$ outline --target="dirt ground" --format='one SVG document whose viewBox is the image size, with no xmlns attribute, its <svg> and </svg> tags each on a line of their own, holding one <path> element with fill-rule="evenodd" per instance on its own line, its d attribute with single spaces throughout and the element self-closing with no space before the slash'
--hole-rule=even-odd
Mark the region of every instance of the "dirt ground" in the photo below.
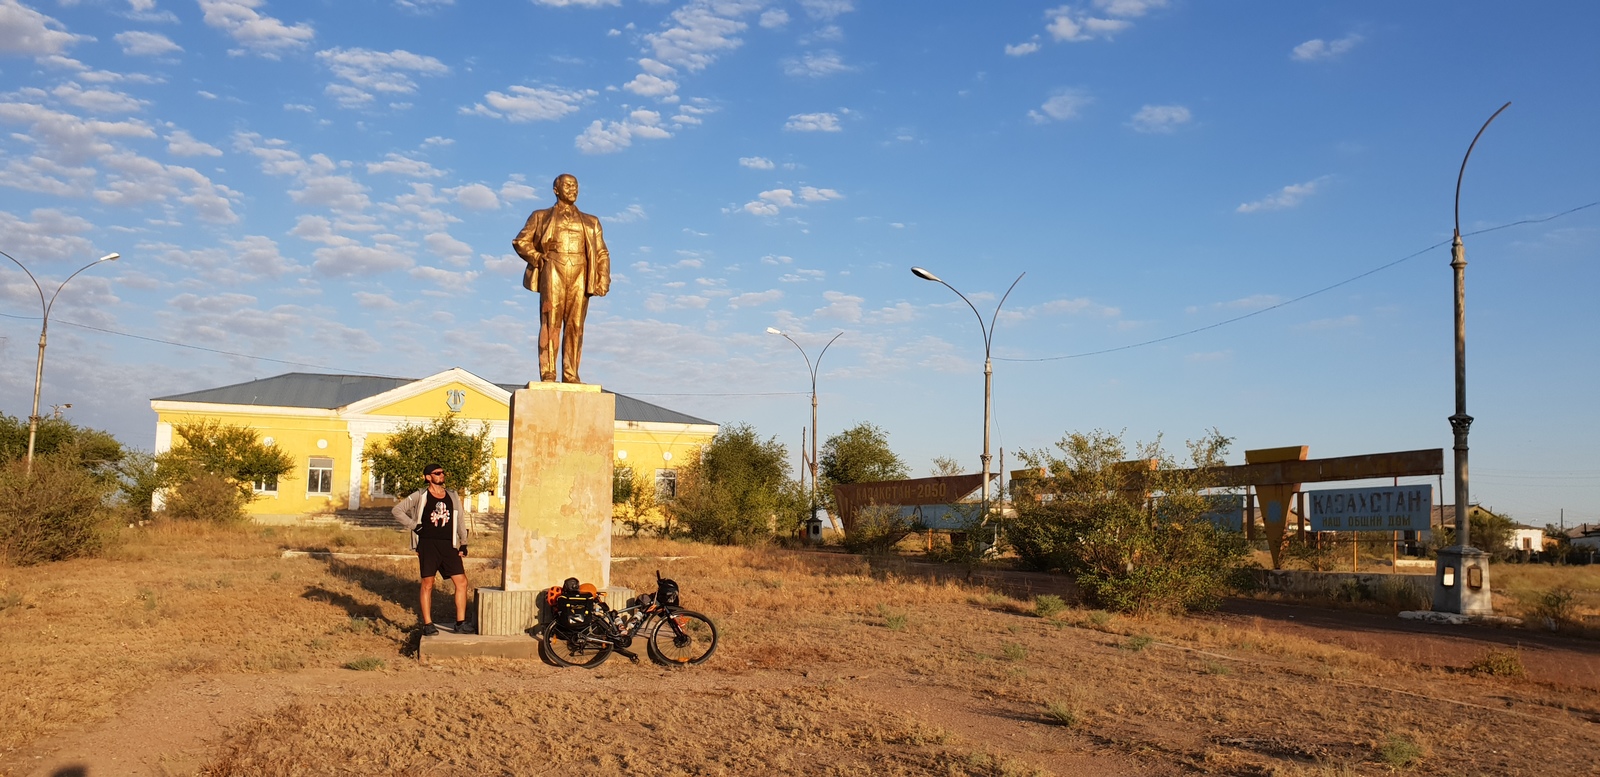
<svg viewBox="0 0 1600 777">
<path fill-rule="evenodd" d="M 718 620 L 722 642 L 707 665 L 679 670 L 615 659 L 597 670 L 557 669 L 538 662 L 477 659 L 420 663 L 407 656 L 416 638 L 405 631 L 415 591 L 403 562 L 361 564 L 281 558 L 279 544 L 229 540 L 221 554 L 215 537 L 179 542 L 201 582 L 169 592 L 156 582 L 171 569 L 168 552 L 0 578 L 0 591 L 15 604 L 0 611 L 7 683 L 24 695 L 0 700 L 33 722 L 0 748 L 0 772 L 17 775 L 498 774 L 904 774 L 908 775 L 1163 774 L 1333 775 L 1390 773 L 1579 774 L 1595 769 L 1578 743 L 1600 740 L 1600 653 L 1593 643 L 1522 631 L 1424 625 L 1386 616 L 1239 600 L 1208 616 L 1135 619 L 1075 608 L 1040 618 L 1031 599 L 1059 580 L 928 574 L 821 554 L 640 543 L 617 552 L 642 558 L 614 565 L 616 581 L 647 591 L 656 567 L 683 583 L 688 604 Z M 55 617 L 95 617 L 98 596 L 135 605 L 139 617 L 120 615 L 79 639 L 56 633 L 54 654 L 21 650 Z M 1491 649 L 1515 651 L 1527 677 L 1481 677 L 1463 668 Z M 382 659 L 375 672 L 340 668 L 365 657 Z M 55 688 L 69 703 L 46 704 Z"/>
</svg>

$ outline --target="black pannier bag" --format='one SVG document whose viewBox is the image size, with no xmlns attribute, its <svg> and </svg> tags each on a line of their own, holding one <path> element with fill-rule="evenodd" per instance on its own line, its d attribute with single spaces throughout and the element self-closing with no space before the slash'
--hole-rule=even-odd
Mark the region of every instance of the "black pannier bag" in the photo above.
<svg viewBox="0 0 1600 777">
<path fill-rule="evenodd" d="M 661 605 L 669 607 L 680 607 L 680 599 L 679 586 L 674 580 L 661 578 L 658 570 L 657 575 L 658 585 L 657 600 Z"/>
</svg>

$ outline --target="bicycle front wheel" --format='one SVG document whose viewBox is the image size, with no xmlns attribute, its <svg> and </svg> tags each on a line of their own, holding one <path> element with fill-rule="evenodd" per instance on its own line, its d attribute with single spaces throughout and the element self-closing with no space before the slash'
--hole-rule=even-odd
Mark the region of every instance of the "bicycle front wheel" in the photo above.
<svg viewBox="0 0 1600 777">
<path fill-rule="evenodd" d="M 608 641 L 595 638 L 591 628 L 573 635 L 559 629 L 557 623 L 551 622 L 542 633 L 546 654 L 557 664 L 564 667 L 596 668 L 610 657 L 613 651 L 613 645 Z"/>
<path fill-rule="evenodd" d="M 652 630 L 648 645 L 650 656 L 658 662 L 671 665 L 689 665 L 702 663 L 711 656 L 717 646 L 717 630 L 712 621 L 702 614 L 685 610 L 678 610 L 663 616 Z"/>
</svg>

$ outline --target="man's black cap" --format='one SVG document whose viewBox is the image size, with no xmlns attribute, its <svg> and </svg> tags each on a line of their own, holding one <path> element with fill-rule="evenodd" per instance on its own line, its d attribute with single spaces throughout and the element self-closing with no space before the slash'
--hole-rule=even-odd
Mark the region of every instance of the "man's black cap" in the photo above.
<svg viewBox="0 0 1600 777">
<path fill-rule="evenodd" d="M 422 473 L 426 476 L 436 471 L 443 470 L 442 466 L 436 463 L 430 463 L 423 467 Z"/>
</svg>

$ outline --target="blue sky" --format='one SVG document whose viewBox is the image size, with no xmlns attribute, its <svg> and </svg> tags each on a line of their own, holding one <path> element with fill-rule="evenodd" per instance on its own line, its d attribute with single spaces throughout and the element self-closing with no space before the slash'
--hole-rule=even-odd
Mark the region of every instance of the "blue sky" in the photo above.
<svg viewBox="0 0 1600 777">
<path fill-rule="evenodd" d="M 1048 447 L 1068 431 L 1104 428 L 1176 446 L 1214 426 L 1245 448 L 1308 444 L 1314 457 L 1450 446 L 1453 405 L 1449 240 L 1456 170 L 1474 132 L 1501 103 L 1514 101 L 1478 143 L 1462 191 L 1463 232 L 1550 218 L 1466 238 L 1473 497 L 1531 523 L 1600 521 L 1600 411 L 1596 411 L 1600 206 L 1549 218 L 1600 200 L 1599 6 L 1591 3 L 1371 2 L 1316 3 L 1089 0 L 1079 3 L 875 3 L 858 0 L 509 0 L 495 4 L 427 0 L 0 0 L 0 246 L 51 285 L 107 251 L 124 257 L 72 280 L 53 312 L 42 404 L 147 448 L 155 435 L 148 398 L 298 370 L 421 376 L 455 365 L 501 383 L 535 378 L 536 297 L 522 290 L 510 240 L 562 171 L 579 177 L 581 208 L 602 217 L 614 263 L 613 292 L 591 305 L 585 379 L 721 423 L 747 421 L 798 451 L 810 384 L 799 352 L 765 328 L 782 328 L 812 352 L 842 330 L 820 367 L 821 434 L 873 421 L 919 474 L 942 454 L 979 468 L 983 342 L 973 314 L 951 291 L 908 272 L 922 265 L 967 294 L 987 318 L 1012 279 L 1026 271 L 996 324 L 994 446 L 1007 452 Z M 39 304 L 25 277 L 7 262 L 0 269 L 0 412 L 27 416 Z"/>
</svg>

